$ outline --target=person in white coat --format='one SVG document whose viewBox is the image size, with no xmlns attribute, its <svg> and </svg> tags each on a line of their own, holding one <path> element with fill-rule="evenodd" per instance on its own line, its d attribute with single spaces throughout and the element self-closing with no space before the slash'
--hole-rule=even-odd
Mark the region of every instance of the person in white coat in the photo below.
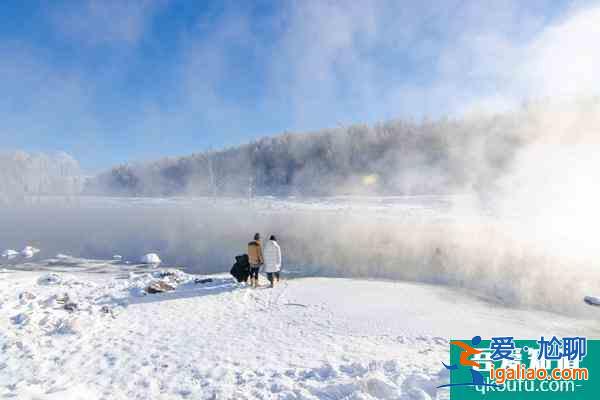
<svg viewBox="0 0 600 400">
<path fill-rule="evenodd" d="M 279 282 L 280 276 L 280 272 L 282 264 L 282 258 L 281 249 L 274 235 L 271 235 L 269 239 L 265 244 L 263 249 L 264 269 L 266 273 L 271 286 L 272 288 L 274 285 L 274 281 Z"/>
</svg>

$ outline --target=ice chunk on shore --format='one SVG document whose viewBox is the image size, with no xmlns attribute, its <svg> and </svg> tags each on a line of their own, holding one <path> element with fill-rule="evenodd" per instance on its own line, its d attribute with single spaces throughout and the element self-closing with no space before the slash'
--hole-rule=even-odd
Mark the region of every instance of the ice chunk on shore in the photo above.
<svg viewBox="0 0 600 400">
<path fill-rule="evenodd" d="M 145 264 L 159 264 L 162 262 L 159 256 L 155 253 L 148 253 L 141 258 L 141 262 Z"/>
<path fill-rule="evenodd" d="M 31 258 L 32 257 L 39 252 L 41 250 L 31 246 L 27 246 L 21 251 L 21 255 L 27 258 Z"/>
</svg>

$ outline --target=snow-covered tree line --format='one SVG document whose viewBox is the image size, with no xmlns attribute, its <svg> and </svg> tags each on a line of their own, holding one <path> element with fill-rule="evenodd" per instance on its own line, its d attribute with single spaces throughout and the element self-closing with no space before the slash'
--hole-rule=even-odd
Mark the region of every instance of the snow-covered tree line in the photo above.
<svg viewBox="0 0 600 400">
<path fill-rule="evenodd" d="M 72 195 L 81 193 L 83 183 L 81 170 L 78 162 L 72 157 L 64 152 L 53 155 L 39 153 L 33 154 L 18 151 L 0 153 L 0 202 L 10 202 L 23 200 L 32 196 L 51 195 Z"/>
<path fill-rule="evenodd" d="M 245 196 L 249 193 L 278 195 L 287 194 L 319 195 L 368 193 L 395 194 L 448 193 L 489 188 L 506 170 L 520 147 L 539 138 L 540 131 L 546 131 L 545 121 L 552 121 L 563 106 L 551 106 L 544 102 L 527 104 L 515 111 L 492 115 L 474 115 L 460 119 L 414 122 L 397 120 L 373 125 L 356 125 L 323 130 L 307 134 L 286 133 L 278 136 L 262 138 L 251 143 L 219 151 L 201 153 L 178 158 L 167 158 L 149 163 L 118 166 L 96 177 L 87 188 L 89 192 L 139 196 L 190 195 L 224 195 Z M 599 112 L 598 99 L 586 103 L 582 108 L 580 103 L 569 111 L 573 121 L 590 119 L 590 115 Z"/>
<path fill-rule="evenodd" d="M 257 194 L 293 194 L 316 195 L 367 193 L 409 194 L 450 192 L 466 185 L 483 185 L 496 175 L 510 159 L 519 141 L 518 136 L 511 128 L 511 121 L 508 116 L 470 121 L 444 121 L 416 123 L 397 121 L 372 126 L 360 125 L 321 131 L 310 134 L 287 134 L 260 139 L 252 143 L 221 151 L 201 153 L 179 158 L 168 158 L 146 164 L 121 165 L 97 177 L 89 187 L 90 191 L 114 194 L 142 196 L 185 195 L 245 195 L 250 191 Z"/>
</svg>

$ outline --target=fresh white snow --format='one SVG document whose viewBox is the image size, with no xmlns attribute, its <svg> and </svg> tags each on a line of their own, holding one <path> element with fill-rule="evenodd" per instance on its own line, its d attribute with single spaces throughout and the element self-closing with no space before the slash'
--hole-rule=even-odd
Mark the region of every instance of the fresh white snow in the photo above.
<svg viewBox="0 0 600 400">
<path fill-rule="evenodd" d="M 584 295 L 598 294 L 598 273 L 586 253 L 576 265 L 569 255 L 558 259 L 525 230 L 520 217 L 501 219 L 455 207 L 464 200 L 440 196 L 387 198 L 258 198 L 250 202 L 239 199 L 200 199 L 80 198 L 76 208 L 46 205 L 61 222 L 61 234 L 38 229 L 36 217 L 21 229 L 45 252 L 32 247 L 2 252 L 0 275 L 0 398 L 37 399 L 330 399 L 363 400 L 384 399 L 421 400 L 447 398 L 448 392 L 434 389 L 449 379 L 440 362 L 448 360 L 449 339 L 499 335 L 530 339 L 544 335 L 600 337 L 598 309 L 582 302 Z M 199 273 L 223 270 L 226 256 L 241 253 L 258 222 L 264 234 L 273 231 L 284 238 L 284 280 L 277 287 L 252 289 L 234 282 L 228 274 L 191 275 L 176 269 L 155 267 L 162 257 L 166 265 L 184 265 Z M 22 235 L 0 234 L 2 248 L 21 248 L 25 243 Z M 393 278 L 398 281 L 305 277 L 310 274 Z M 368 249 L 356 248 L 355 241 L 375 236 Z M 150 233 L 143 230 L 151 219 L 159 224 Z M 5 213 L 17 223 L 27 224 L 28 219 Z M 149 285 L 167 292 L 147 295 Z M 108 260 L 92 260 L 80 257 L 100 254 Z M 156 251 L 136 262 L 143 249 Z M 333 236 L 336 240 L 324 244 L 314 240 Z M 506 244 L 496 231 L 504 233 L 512 240 Z M 44 261 L 45 254 L 58 254 Z"/>
<path fill-rule="evenodd" d="M 600 336 L 597 319 L 575 319 L 543 312 L 509 309 L 459 291 L 437 286 L 395 282 L 324 278 L 285 279 L 273 289 L 262 287 L 254 289 L 235 283 L 229 275 L 200 276 L 187 274 L 175 269 L 150 269 L 142 265 L 127 265 L 112 261 L 90 260 L 62 257 L 38 263 L 34 271 L 22 271 L 17 265 L 0 276 L 0 396 L 37 399 L 420 399 L 445 398 L 447 392 L 434 390 L 437 385 L 447 383 L 448 377 L 440 362 L 448 360 L 448 339 L 508 334 L 528 338 L 543 334 Z M 152 282 L 164 282 L 176 288 L 172 291 L 160 294 L 145 294 L 145 288 Z M 213 280 L 198 284 L 199 278 Z"/>
<path fill-rule="evenodd" d="M 161 259 L 160 258 L 157 254 L 153 253 L 148 253 L 143 256 L 140 261 L 144 264 L 159 264 L 161 263 Z"/>
</svg>

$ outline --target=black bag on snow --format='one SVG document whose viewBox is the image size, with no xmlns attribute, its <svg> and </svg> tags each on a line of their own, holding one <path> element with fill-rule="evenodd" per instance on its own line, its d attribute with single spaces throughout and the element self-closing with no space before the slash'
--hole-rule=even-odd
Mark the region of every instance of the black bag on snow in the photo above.
<svg viewBox="0 0 600 400">
<path fill-rule="evenodd" d="M 248 256 L 247 254 L 243 254 L 235 257 L 236 261 L 232 267 L 230 271 L 231 275 L 239 282 L 246 282 L 249 276 L 250 272 L 250 266 Z"/>
</svg>

